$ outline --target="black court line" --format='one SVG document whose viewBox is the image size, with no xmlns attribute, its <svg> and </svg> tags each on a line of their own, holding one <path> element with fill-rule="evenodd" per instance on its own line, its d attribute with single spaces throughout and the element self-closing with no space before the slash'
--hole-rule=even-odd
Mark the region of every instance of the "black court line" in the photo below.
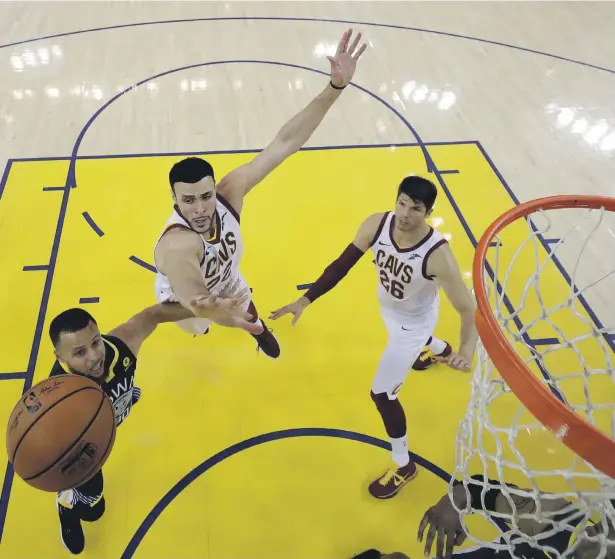
<svg viewBox="0 0 615 559">
<path fill-rule="evenodd" d="M 45 192 L 54 191 L 61 191 L 65 190 L 65 187 L 63 186 L 48 186 L 41 189 Z"/>
<path fill-rule="evenodd" d="M 157 273 L 157 269 L 152 265 L 144 261 L 133 255 L 129 257 L 129 260 L 146 269 L 152 272 Z"/>
<path fill-rule="evenodd" d="M 449 170 L 439 170 L 440 174 L 444 174 L 442 175 L 449 174 L 458 174 L 461 172 L 458 170 L 451 169 Z"/>
<path fill-rule="evenodd" d="M 100 299 L 99 297 L 83 297 L 85 298 L 80 298 L 79 301 L 80 304 L 86 304 L 97 303 L 101 300 Z"/>
<path fill-rule="evenodd" d="M 22 380 L 26 379 L 28 374 L 27 372 L 8 372 L 4 373 L 0 373 L 0 381 L 3 380 L 16 380 L 14 379 Z"/>
<path fill-rule="evenodd" d="M 547 244 L 556 244 L 560 242 L 562 240 L 559 238 L 544 238 L 543 241 Z"/>
<path fill-rule="evenodd" d="M 50 260 L 47 271 L 33 337 L 26 373 L 23 378 L 22 394 L 28 391 L 32 385 L 43 332 L 43 328 L 50 296 L 52 282 L 58 255 L 61 237 L 67 210 L 70 188 L 66 188 L 63 193 L 50 255 Z M 11 464 L 7 462 L 0 494 L 0 544 L 2 539 L 14 475 L 14 470 Z"/>
<path fill-rule="evenodd" d="M 1 178 L 0 179 L 0 199 L 1 199 L 5 188 L 12 165 L 14 160 L 12 159 L 8 159 L 3 173 Z"/>
<path fill-rule="evenodd" d="M 48 265 L 33 265 L 29 266 L 25 266 L 23 267 L 23 271 L 46 271 L 50 268 L 49 267 Z"/>
<path fill-rule="evenodd" d="M 534 339 L 530 338 L 529 343 L 534 346 L 555 345 L 561 344 L 560 343 L 559 339 L 555 338 L 540 338 Z"/>
<path fill-rule="evenodd" d="M 96 224 L 87 211 L 86 211 L 82 213 L 83 216 L 86 221 L 95 232 L 100 237 L 104 236 L 104 233 L 100 227 Z"/>
<path fill-rule="evenodd" d="M 75 157 L 75 161 L 90 160 L 121 159 L 151 157 L 180 157 L 213 155 L 236 154 L 244 154 L 259 153 L 264 148 L 248 148 L 250 149 L 231 150 L 188 151 L 170 152 L 159 152 L 120 154 L 78 155 Z M 322 151 L 346 149 L 373 149 L 377 148 L 386 149 L 393 149 L 407 147 L 419 147 L 421 144 L 417 142 L 397 142 L 393 143 L 367 144 L 360 145 L 354 144 L 309 146 L 305 146 L 299 149 L 299 151 Z M 14 163 L 29 162 L 56 161 L 71 161 L 71 156 L 57 156 L 55 157 L 47 156 L 45 157 L 35 157 L 13 158 L 10 161 Z M 469 140 L 460 140 L 458 141 L 434 142 L 426 142 L 422 145 L 428 146 L 446 146 L 475 145 L 477 141 Z M 66 187 L 57 187 L 63 189 Z"/>
</svg>

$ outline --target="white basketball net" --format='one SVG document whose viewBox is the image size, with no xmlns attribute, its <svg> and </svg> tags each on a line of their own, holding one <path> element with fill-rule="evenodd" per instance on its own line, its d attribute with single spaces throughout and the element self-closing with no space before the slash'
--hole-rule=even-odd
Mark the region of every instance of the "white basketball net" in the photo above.
<svg viewBox="0 0 615 559">
<path fill-rule="evenodd" d="M 489 253 L 488 262 L 496 279 L 485 286 L 493 311 L 502 331 L 517 354 L 546 386 L 557 391 L 569 407 L 611 438 L 615 437 L 615 356 L 607 341 L 615 323 L 615 255 L 614 245 L 615 216 L 606 210 L 566 209 L 534 213 L 507 226 L 497 236 Z M 457 436 L 455 479 L 466 485 L 470 477 L 477 474 L 484 475 L 480 508 L 457 507 L 469 539 L 481 545 L 500 550 L 507 550 L 516 557 L 528 556 L 518 548 L 523 543 L 556 557 L 582 557 L 588 559 L 615 557 L 615 529 L 608 527 L 615 522 L 615 481 L 577 456 L 541 425 L 523 406 L 495 369 L 484 346 L 479 340 L 477 365 L 471 383 L 471 400 Z M 494 512 L 485 510 L 484 494 L 492 487 L 500 488 L 499 508 Z M 552 547 L 552 537 L 563 532 L 573 535 L 568 548 L 561 553 Z M 601 534 L 589 537 L 584 531 L 593 522 L 602 527 Z M 571 282 L 565 279 L 558 265 L 568 272 Z M 588 541 L 592 543 L 592 552 L 584 555 L 587 550 Z"/>
</svg>

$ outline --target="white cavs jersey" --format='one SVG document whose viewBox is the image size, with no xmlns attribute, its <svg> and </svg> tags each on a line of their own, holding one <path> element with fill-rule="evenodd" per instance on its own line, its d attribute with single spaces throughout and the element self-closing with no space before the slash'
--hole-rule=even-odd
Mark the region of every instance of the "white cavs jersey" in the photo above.
<svg viewBox="0 0 615 559">
<path fill-rule="evenodd" d="M 382 220 L 373 242 L 372 249 L 379 278 L 378 289 L 378 296 L 381 306 L 394 312 L 410 317 L 422 314 L 438 306 L 439 302 L 437 282 L 427 274 L 427 261 L 430 254 L 447 241 L 439 233 L 431 228 L 425 238 L 412 247 L 399 247 L 393 238 L 394 218 L 394 212 L 387 212 Z"/>
<path fill-rule="evenodd" d="M 240 229 L 239 217 L 237 213 L 224 198 L 218 195 L 216 202 L 216 212 L 214 218 L 215 229 L 213 237 L 209 238 L 200 234 L 204 249 L 204 254 L 200 267 L 207 289 L 212 293 L 217 294 L 228 285 L 239 281 L 236 290 L 247 286 L 239 271 L 239 266 L 243 250 L 243 244 Z M 178 302 L 167 277 L 158 270 L 155 282 L 156 297 L 159 303 L 166 302 Z M 165 225 L 162 233 L 157 241 L 156 246 L 164 234 L 172 228 L 183 228 L 192 230 L 189 224 L 181 215 L 176 205 L 173 212 Z"/>
</svg>

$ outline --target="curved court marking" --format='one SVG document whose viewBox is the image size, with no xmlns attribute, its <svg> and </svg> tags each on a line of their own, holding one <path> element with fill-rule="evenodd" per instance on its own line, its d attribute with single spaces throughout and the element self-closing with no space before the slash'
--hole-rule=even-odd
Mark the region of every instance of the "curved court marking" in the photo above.
<svg viewBox="0 0 615 559">
<path fill-rule="evenodd" d="M 101 114 L 112 104 L 125 94 L 151 81 L 174 73 L 199 67 L 238 63 L 274 65 L 300 69 L 328 76 L 327 72 L 310 67 L 277 61 L 257 60 L 230 60 L 226 61 L 213 61 L 178 67 L 146 78 L 116 94 L 100 107 L 88 121 L 80 133 L 73 148 L 67 181 L 67 188 L 71 182 L 73 188 L 77 187 L 77 180 L 75 166 L 79 148 L 87 132 Z M 351 81 L 349 85 L 367 94 L 378 101 L 395 114 L 404 124 L 414 136 L 418 145 L 421 149 L 426 161 L 428 172 L 433 172 L 435 166 L 423 142 L 418 133 L 408 120 L 396 109 L 392 105 L 372 91 Z M 154 266 L 133 255 L 128 259 L 145 269 L 156 272 Z M 88 212 L 83 212 L 85 217 Z"/>
<path fill-rule="evenodd" d="M 503 47 L 558 60 L 613 74 L 615 74 L 615 70 L 579 60 L 529 48 L 497 41 L 455 33 L 436 30 L 384 23 L 321 18 L 280 17 L 263 16 L 236 16 L 232 17 L 219 17 L 164 20 L 114 25 L 60 33 L 28 39 L 6 44 L 0 45 L 0 49 L 16 46 L 37 41 L 103 31 L 154 25 L 219 21 L 292 21 L 347 24 L 410 31 L 466 40 Z"/>
<path fill-rule="evenodd" d="M 223 450 L 206 460 L 183 477 L 154 507 L 141 524 L 131 539 L 120 559 L 128 559 L 132 558 L 139 545 L 152 526 L 165 509 L 193 482 L 213 467 L 228 458 L 259 445 L 273 441 L 301 437 L 329 437 L 357 441 L 390 451 L 390 443 L 384 441 L 371 436 L 351 431 L 325 428 L 296 428 L 272 432 L 254 437 L 235 444 Z M 432 463 L 418 455 L 410 453 L 416 463 L 440 478 L 448 484 L 451 479 L 451 475 Z"/>
<path fill-rule="evenodd" d="M 68 175 L 71 179 L 72 187 L 76 187 L 76 177 L 74 169 L 76 160 L 80 146 L 87 132 L 99 116 L 112 104 L 125 94 L 153 80 L 182 71 L 204 67 L 228 64 L 261 64 L 301 69 L 329 77 L 330 73 L 298 64 L 268 60 L 238 59 L 240 60 L 227 60 L 203 62 L 174 68 L 148 77 L 126 88 L 115 95 L 102 105 L 87 122 L 79 134 L 72 151 Z M 395 114 L 405 125 L 414 136 L 424 155 L 430 172 L 433 165 L 432 161 L 422 140 L 413 126 L 401 113 L 385 100 L 366 88 L 351 81 L 348 85 L 367 94 L 382 104 Z"/>
</svg>

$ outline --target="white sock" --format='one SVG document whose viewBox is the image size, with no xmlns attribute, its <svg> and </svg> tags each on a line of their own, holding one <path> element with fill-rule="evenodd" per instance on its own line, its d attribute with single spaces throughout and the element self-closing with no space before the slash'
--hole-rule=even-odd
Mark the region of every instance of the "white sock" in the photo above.
<svg viewBox="0 0 615 559">
<path fill-rule="evenodd" d="M 432 339 L 430 345 L 429 343 L 429 347 L 433 352 L 434 354 L 438 355 L 442 353 L 446 348 L 446 342 L 437 338 L 432 336 Z"/>
<path fill-rule="evenodd" d="M 392 449 L 392 459 L 401 467 L 406 466 L 410 460 L 408 450 L 408 446 L 407 435 L 402 436 L 404 437 L 398 438 L 390 438 Z"/>
</svg>

